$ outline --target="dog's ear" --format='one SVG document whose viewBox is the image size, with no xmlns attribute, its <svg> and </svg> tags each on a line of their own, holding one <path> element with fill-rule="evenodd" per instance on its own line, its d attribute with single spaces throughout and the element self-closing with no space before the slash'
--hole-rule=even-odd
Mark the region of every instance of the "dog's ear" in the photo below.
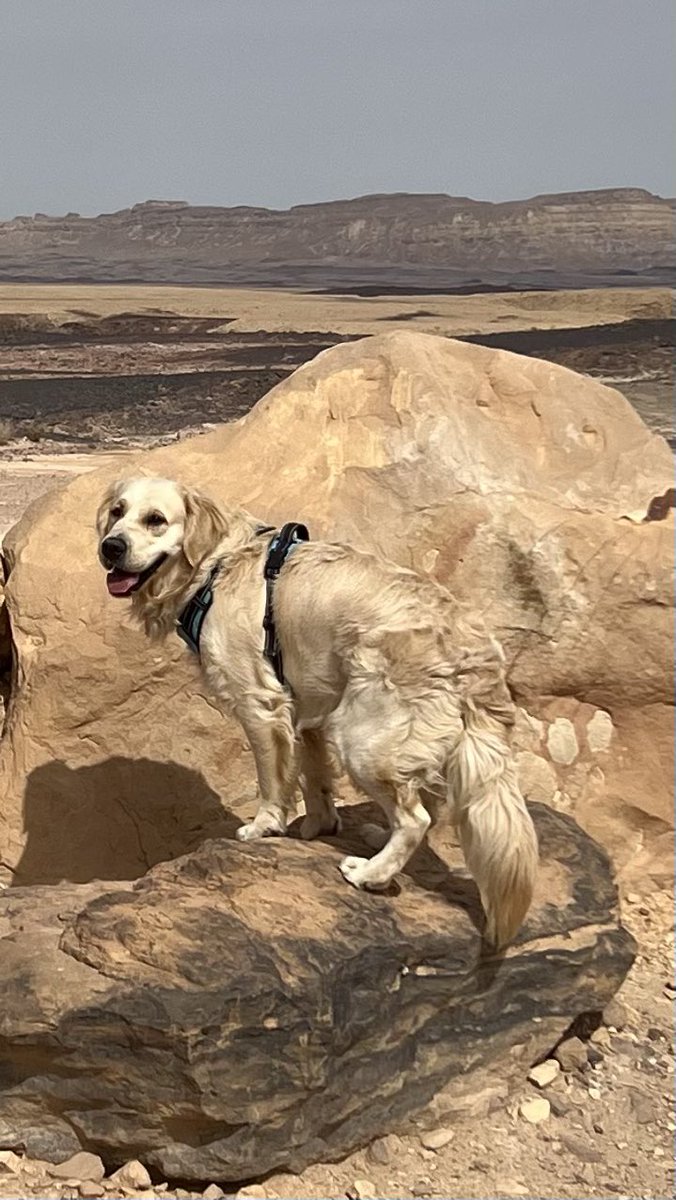
<svg viewBox="0 0 676 1200">
<path fill-rule="evenodd" d="M 101 500 L 96 516 L 96 527 L 99 539 L 103 537 L 108 527 L 110 509 L 114 502 L 117 496 L 119 487 L 119 482 L 113 482 L 108 487 Z"/>
<path fill-rule="evenodd" d="M 213 551 L 228 531 L 228 523 L 226 515 L 211 498 L 194 489 L 184 489 L 184 499 L 186 518 L 183 551 L 188 562 L 193 568 L 199 565 L 208 554 Z"/>
</svg>

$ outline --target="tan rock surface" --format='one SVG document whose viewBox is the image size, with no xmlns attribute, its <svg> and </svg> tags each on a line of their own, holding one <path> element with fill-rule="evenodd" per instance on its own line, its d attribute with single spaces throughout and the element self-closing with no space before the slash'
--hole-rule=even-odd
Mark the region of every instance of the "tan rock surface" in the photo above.
<svg viewBox="0 0 676 1200">
<path fill-rule="evenodd" d="M 672 700 L 670 664 L 673 514 L 663 522 L 640 524 L 640 514 L 674 479 L 667 443 L 651 435 L 620 394 L 550 363 L 425 335 L 400 332 L 332 348 L 296 372 L 236 425 L 142 456 L 141 469 L 198 483 L 226 501 L 238 501 L 268 520 L 305 519 L 315 537 L 348 540 L 434 574 L 483 613 L 507 647 L 511 684 L 524 710 L 521 750 L 550 768 L 558 786 L 551 801 L 592 822 L 594 812 L 612 811 L 613 835 L 639 821 L 642 836 L 627 856 L 627 869 L 640 858 L 642 870 L 664 871 L 656 855 L 671 807 L 662 764 L 653 763 L 642 810 L 637 778 L 629 808 L 622 802 L 624 773 L 635 770 L 631 747 Z M 64 490 L 39 500 L 4 541 L 11 572 L 6 588 L 17 659 L 17 682 L 0 755 L 0 853 L 24 881 L 136 877 L 156 861 L 188 850 L 208 834 L 230 832 L 233 822 L 221 801 L 243 815 L 254 807 L 252 766 L 237 726 L 223 721 L 202 693 L 195 664 L 178 639 L 151 648 L 106 594 L 95 554 L 93 516 L 103 484 L 114 472 L 104 471 L 74 479 Z"/>
</svg>

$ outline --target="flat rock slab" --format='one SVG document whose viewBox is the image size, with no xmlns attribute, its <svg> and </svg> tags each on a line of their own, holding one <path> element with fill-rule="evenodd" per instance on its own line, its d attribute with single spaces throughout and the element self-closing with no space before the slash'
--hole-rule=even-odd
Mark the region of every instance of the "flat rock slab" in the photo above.
<svg viewBox="0 0 676 1200">
<path fill-rule="evenodd" d="M 603 1009 L 623 979 L 633 958 L 633 941 L 618 923 L 615 889 L 605 853 L 570 820 L 544 807 L 532 806 L 543 850 L 539 895 L 516 945 L 496 958 L 482 946 L 480 906 L 472 882 L 456 869 L 447 834 L 435 834 L 388 895 L 362 894 L 347 887 L 336 867 L 344 850 L 363 850 L 359 830 L 369 806 L 345 809 L 347 832 L 325 844 L 275 840 L 249 846 L 223 839 L 208 841 L 182 858 L 156 866 L 139 882 L 16 888 L 0 899 L 0 1144 L 58 1162 L 82 1148 L 101 1155 L 109 1168 L 136 1157 L 171 1179 L 239 1181 L 280 1168 L 300 1170 L 312 1161 L 337 1159 L 355 1147 L 421 1118 L 470 1110 L 478 1097 L 500 1094 L 553 1046 L 576 1014 Z"/>
</svg>

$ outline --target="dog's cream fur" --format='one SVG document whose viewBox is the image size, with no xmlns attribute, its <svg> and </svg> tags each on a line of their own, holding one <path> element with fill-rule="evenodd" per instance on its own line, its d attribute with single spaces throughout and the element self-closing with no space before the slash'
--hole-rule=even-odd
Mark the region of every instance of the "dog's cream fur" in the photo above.
<svg viewBox="0 0 676 1200">
<path fill-rule="evenodd" d="M 132 597 L 132 610 L 152 638 L 165 637 L 216 561 L 222 564 L 201 639 L 201 666 L 209 688 L 223 710 L 236 715 L 249 738 L 257 769 L 261 805 L 254 820 L 237 831 L 242 841 L 285 833 L 299 775 L 306 808 L 301 834 L 309 838 L 338 831 L 338 817 L 333 803 L 330 745 L 355 784 L 384 808 L 392 833 L 371 859 L 349 856 L 340 863 L 343 876 L 356 887 L 385 888 L 423 840 L 440 798 L 447 802 L 470 870 L 479 887 L 487 918 L 487 938 L 500 947 L 514 936 L 531 903 L 538 858 L 535 830 L 519 789 L 507 738 L 515 711 L 505 682 L 502 653 L 496 642 L 464 621 L 452 596 L 434 581 L 346 546 L 312 542 L 295 548 L 275 584 L 274 610 L 289 690 L 281 686 L 263 653 L 264 559 L 269 539 L 256 534 L 257 522 L 243 510 L 222 508 L 197 491 L 166 480 L 141 478 L 116 484 L 103 499 L 98 516 L 99 537 L 122 536 L 128 547 L 123 569 L 140 572 L 166 555 L 159 568 Z"/>
</svg>

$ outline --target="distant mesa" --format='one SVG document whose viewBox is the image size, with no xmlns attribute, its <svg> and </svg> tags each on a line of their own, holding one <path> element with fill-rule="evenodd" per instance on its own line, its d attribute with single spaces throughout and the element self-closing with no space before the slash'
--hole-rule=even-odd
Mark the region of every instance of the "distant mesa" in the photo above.
<svg viewBox="0 0 676 1200">
<path fill-rule="evenodd" d="M 283 211 L 253 206 L 193 205 L 184 200 L 149 199 L 119 211 L 84 218 L 73 211 L 61 217 L 42 213 L 0 222 L 0 278 L 42 280 L 235 283 L 340 285 L 347 271 L 352 281 L 380 283 L 378 273 L 392 272 L 389 282 L 414 286 L 464 284 L 471 278 L 495 286 L 510 282 L 522 289 L 544 282 L 547 287 L 581 286 L 592 277 L 596 286 L 623 278 L 634 284 L 667 284 L 676 261 L 673 231 L 674 203 L 639 187 L 540 195 L 529 199 L 495 203 L 441 194 L 394 193 L 299 205 Z"/>
</svg>

